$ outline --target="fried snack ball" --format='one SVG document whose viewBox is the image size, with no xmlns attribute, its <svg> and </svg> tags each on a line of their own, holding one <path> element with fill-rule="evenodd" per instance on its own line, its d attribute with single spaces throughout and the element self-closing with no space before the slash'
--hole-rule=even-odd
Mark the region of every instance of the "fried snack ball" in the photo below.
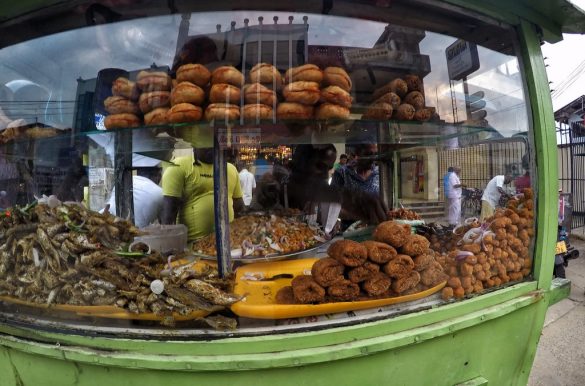
<svg viewBox="0 0 585 386">
<path fill-rule="evenodd" d="M 467 276 L 471 276 L 473 273 L 473 266 L 469 264 L 465 263 L 462 263 L 459 268 L 461 275 L 465 277 Z"/>
<path fill-rule="evenodd" d="M 362 242 L 362 245 L 366 247 L 369 260 L 375 263 L 380 264 L 384 264 L 388 262 L 398 254 L 395 248 L 385 243 L 370 240 Z"/>
<path fill-rule="evenodd" d="M 304 304 L 315 303 L 323 302 L 325 298 L 325 289 L 318 284 L 310 275 L 299 275 L 294 278 L 291 282 L 292 287 L 294 296 L 296 302 Z"/>
<path fill-rule="evenodd" d="M 415 265 L 414 269 L 419 272 L 424 270 L 430 267 L 433 262 L 434 264 L 435 260 L 435 258 L 430 254 L 424 253 L 422 254 L 417 256 L 413 258 L 413 259 Z"/>
<path fill-rule="evenodd" d="M 380 266 L 373 263 L 367 262 L 362 266 L 353 268 L 349 270 L 347 276 L 350 281 L 355 283 L 359 283 L 366 280 L 370 279 L 374 274 L 380 271 Z"/>
<path fill-rule="evenodd" d="M 447 283 L 448 286 L 454 288 L 461 287 L 462 285 L 461 280 L 459 277 L 455 276 L 450 276 Z"/>
<path fill-rule="evenodd" d="M 314 263 L 311 269 L 311 274 L 316 282 L 323 287 L 327 287 L 336 282 L 344 279 L 343 274 L 344 270 L 344 266 L 338 261 L 332 258 L 323 258 Z"/>
<path fill-rule="evenodd" d="M 446 301 L 454 297 L 454 292 L 453 288 L 449 287 L 444 287 L 442 290 L 441 295 L 442 299 Z"/>
<path fill-rule="evenodd" d="M 377 241 L 383 242 L 388 244 L 396 248 L 403 246 L 411 232 L 411 227 L 407 224 L 402 224 L 397 222 L 391 221 L 386 221 L 379 224 L 375 229 L 373 233 L 373 238 Z"/>
<path fill-rule="evenodd" d="M 390 287 L 392 283 L 391 279 L 388 276 L 381 272 L 376 272 L 378 273 L 373 273 L 369 279 L 365 280 L 362 286 L 363 290 L 370 296 L 378 296 L 384 294 Z"/>
<path fill-rule="evenodd" d="M 282 288 L 276 293 L 275 300 L 277 304 L 294 304 L 296 303 L 292 286 L 286 286 Z"/>
<path fill-rule="evenodd" d="M 422 284 L 429 287 L 433 287 L 438 284 L 447 280 L 449 277 L 443 270 L 442 266 L 434 261 L 430 266 L 430 267 L 420 273 L 421 279 Z"/>
<path fill-rule="evenodd" d="M 409 275 L 414 268 L 414 262 L 410 256 L 406 255 L 399 254 L 389 262 L 383 266 L 383 270 L 386 274 L 392 278 L 400 278 Z"/>
<path fill-rule="evenodd" d="M 422 254 L 426 252 L 430 246 L 430 242 L 423 236 L 414 234 L 415 235 L 408 235 L 405 242 L 401 248 L 401 253 L 411 256 L 417 256 Z"/>
<path fill-rule="evenodd" d="M 358 297 L 360 293 L 360 289 L 358 285 L 348 280 L 344 280 L 334 284 L 327 288 L 327 292 L 330 297 L 334 300 L 341 301 L 349 301 L 354 300 Z"/>
<path fill-rule="evenodd" d="M 474 254 L 480 253 L 481 251 L 481 244 L 478 244 L 475 243 L 471 244 L 466 244 L 461 247 L 461 250 L 470 252 Z"/>
<path fill-rule="evenodd" d="M 465 295 L 465 291 L 463 287 L 458 287 L 454 289 L 454 297 L 458 299 L 460 299 L 464 297 Z"/>
<path fill-rule="evenodd" d="M 329 247 L 327 252 L 329 256 L 335 259 L 344 265 L 350 267 L 355 267 L 363 265 L 367 259 L 368 253 L 365 246 L 357 242 L 350 240 L 340 240 L 335 242 Z"/>
<path fill-rule="evenodd" d="M 400 294 L 414 287 L 419 283 L 421 279 L 420 274 L 416 271 L 412 271 L 407 275 L 393 281 L 391 285 L 393 291 Z"/>
</svg>

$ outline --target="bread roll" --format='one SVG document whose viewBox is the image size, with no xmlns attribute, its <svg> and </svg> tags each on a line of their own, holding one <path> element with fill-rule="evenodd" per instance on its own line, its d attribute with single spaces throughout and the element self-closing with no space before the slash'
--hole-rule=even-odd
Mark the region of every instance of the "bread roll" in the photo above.
<svg viewBox="0 0 585 386">
<path fill-rule="evenodd" d="M 404 103 L 406 103 L 412 105 L 416 109 L 420 109 L 424 107 L 425 105 L 425 99 L 422 93 L 418 91 L 412 91 L 407 94 L 404 99 Z"/>
<path fill-rule="evenodd" d="M 113 129 L 122 128 L 137 127 L 141 125 L 141 121 L 139 117 L 133 114 L 125 113 L 120 114 L 115 114 L 109 115 L 105 118 L 104 123 L 106 129 Z"/>
<path fill-rule="evenodd" d="M 143 113 L 147 113 L 158 107 L 166 107 L 170 105 L 170 92 L 166 91 L 155 91 L 141 94 L 139 100 L 139 105 L 140 109 Z"/>
<path fill-rule="evenodd" d="M 336 104 L 328 103 L 324 103 L 320 105 L 315 109 L 315 118 L 323 120 L 328 119 L 347 119 L 350 114 L 350 109 Z"/>
<path fill-rule="evenodd" d="M 172 84 L 171 78 L 166 72 L 158 71 L 140 71 L 137 76 L 137 84 L 140 89 L 144 92 L 161 91 L 170 91 Z"/>
<path fill-rule="evenodd" d="M 215 104 L 211 104 L 206 108 L 205 113 L 205 119 L 209 121 L 216 119 L 217 120 L 233 120 L 239 119 L 240 115 L 240 107 L 236 105 L 221 103 L 217 103 Z"/>
<path fill-rule="evenodd" d="M 273 111 L 272 107 L 262 104 L 247 104 L 242 109 L 242 114 L 244 121 L 248 122 L 252 122 L 257 120 L 271 120 L 273 117 Z"/>
<path fill-rule="evenodd" d="M 404 103 L 399 106 L 399 107 L 395 112 L 393 118 L 400 120 L 412 120 L 414 117 L 415 112 L 415 108 L 412 105 Z"/>
<path fill-rule="evenodd" d="M 277 110 L 277 118 L 280 119 L 311 119 L 313 116 L 313 106 L 305 105 L 297 103 L 283 102 L 278 105 Z"/>
<path fill-rule="evenodd" d="M 362 116 L 362 119 L 375 120 L 388 120 L 391 118 L 393 111 L 393 107 L 389 103 L 381 102 L 376 102 L 370 106 Z"/>
<path fill-rule="evenodd" d="M 287 102 L 292 102 L 299 103 L 307 105 L 312 105 L 316 104 L 319 100 L 321 96 L 318 83 L 309 81 L 299 81 L 290 83 L 284 87 L 283 94 Z"/>
<path fill-rule="evenodd" d="M 323 81 L 323 72 L 319 68 L 319 67 L 313 64 L 307 64 L 297 67 L 291 68 L 285 72 L 285 83 L 288 83 L 300 81 L 315 82 L 319 84 Z"/>
<path fill-rule="evenodd" d="M 408 93 L 408 87 L 406 82 L 403 79 L 397 78 L 390 82 L 386 85 L 376 90 L 373 94 L 373 99 L 376 100 L 385 94 L 389 92 L 393 92 L 402 98 Z"/>
<path fill-rule="evenodd" d="M 248 85 L 244 86 L 244 99 L 246 104 L 254 104 L 258 103 L 270 106 L 273 106 L 277 100 L 276 95 L 274 91 L 259 83 L 255 83 Z"/>
<path fill-rule="evenodd" d="M 205 93 L 202 88 L 188 81 L 184 81 L 177 84 L 177 86 L 172 89 L 170 96 L 170 101 L 171 105 L 175 105 L 181 103 L 188 103 L 200 106 L 205 100 Z"/>
<path fill-rule="evenodd" d="M 394 110 L 395 110 L 399 107 L 402 102 L 401 98 L 395 93 L 393 92 L 388 92 L 376 100 L 376 102 L 380 102 L 387 103 L 391 104 Z"/>
<path fill-rule="evenodd" d="M 321 90 L 321 101 L 323 102 L 335 104 L 342 106 L 346 108 L 350 108 L 352 103 L 352 98 L 350 94 L 339 86 L 329 86 Z"/>
<path fill-rule="evenodd" d="M 134 101 L 138 99 L 139 95 L 139 90 L 135 82 L 130 81 L 129 79 L 122 77 L 118 77 L 112 84 L 112 94 L 115 96 L 121 96 Z"/>
<path fill-rule="evenodd" d="M 249 78 L 251 83 L 261 83 L 270 85 L 275 84 L 277 89 L 280 89 L 282 85 L 282 76 L 276 67 L 270 64 L 266 63 L 258 63 L 250 69 Z"/>
<path fill-rule="evenodd" d="M 181 66 L 177 69 L 176 76 L 177 81 L 181 82 L 186 81 L 190 82 L 201 87 L 202 87 L 208 84 L 211 78 L 211 73 L 204 65 L 200 64 L 186 64 Z"/>
<path fill-rule="evenodd" d="M 202 107 L 187 103 L 180 103 L 175 105 L 168 110 L 167 114 L 167 118 L 168 122 L 173 123 L 182 123 L 193 122 L 201 120 L 203 113 Z"/>
<path fill-rule="evenodd" d="M 325 86 L 329 85 L 333 86 L 337 86 L 348 92 L 352 89 L 352 82 L 350 77 L 344 69 L 340 67 L 326 67 L 323 73 L 323 83 Z"/>
<path fill-rule="evenodd" d="M 104 106 L 107 112 L 111 114 L 121 114 L 125 113 L 134 114 L 139 114 L 139 109 L 137 104 L 129 99 L 121 96 L 112 96 L 107 98 L 103 102 Z"/>
<path fill-rule="evenodd" d="M 244 80 L 243 74 L 233 66 L 221 66 L 216 69 L 212 72 L 211 79 L 211 84 L 217 84 L 224 83 L 233 85 L 238 87 L 242 87 Z"/>
<path fill-rule="evenodd" d="M 239 88 L 229 84 L 221 83 L 219 84 L 213 84 L 210 90 L 209 97 L 209 101 L 212 103 L 225 103 L 239 105 L 240 103 L 240 97 L 241 93 Z"/>
<path fill-rule="evenodd" d="M 144 115 L 144 123 L 147 125 L 162 125 L 168 123 L 167 117 L 167 113 L 170 109 L 166 107 L 161 107 L 155 109 Z"/>
<path fill-rule="evenodd" d="M 407 87 L 409 92 L 413 91 L 417 91 L 424 92 L 423 84 L 422 81 L 419 76 L 411 74 L 410 74 L 404 77 L 405 82 L 407 83 Z"/>
</svg>

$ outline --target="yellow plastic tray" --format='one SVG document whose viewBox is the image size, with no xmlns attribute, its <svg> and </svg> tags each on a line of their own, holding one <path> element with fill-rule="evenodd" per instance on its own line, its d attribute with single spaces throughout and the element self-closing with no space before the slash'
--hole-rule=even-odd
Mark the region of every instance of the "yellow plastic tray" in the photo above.
<svg viewBox="0 0 585 386">
<path fill-rule="evenodd" d="M 236 281 L 234 292 L 237 295 L 245 296 L 245 298 L 231 306 L 232 311 L 239 316 L 263 319 L 280 319 L 311 316 L 367 309 L 421 299 L 439 291 L 445 286 L 446 282 L 441 283 L 433 288 L 417 293 L 403 296 L 352 302 L 335 302 L 312 305 L 308 304 L 296 305 L 276 304 L 275 299 L 276 293 L 283 287 L 290 285 L 293 276 L 309 273 L 316 258 L 276 262 L 260 263 L 239 267 L 236 272 Z M 254 278 L 263 278 L 263 280 L 254 280 Z"/>
</svg>

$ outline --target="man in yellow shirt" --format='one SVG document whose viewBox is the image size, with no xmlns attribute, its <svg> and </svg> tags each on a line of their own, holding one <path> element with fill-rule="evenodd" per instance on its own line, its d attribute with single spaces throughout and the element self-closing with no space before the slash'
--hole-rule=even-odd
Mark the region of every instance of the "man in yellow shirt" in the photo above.
<svg viewBox="0 0 585 386">
<path fill-rule="evenodd" d="M 205 236 L 214 230 L 213 166 L 213 149 L 194 149 L 194 157 L 180 157 L 172 161 L 173 165 L 166 168 L 162 180 L 162 186 L 164 198 L 162 220 L 163 224 L 175 224 L 178 215 L 179 222 L 187 226 L 189 240 L 194 240 Z M 239 213 L 244 207 L 238 173 L 234 165 L 228 163 L 227 168 L 229 221 L 234 219 L 234 212 Z"/>
</svg>

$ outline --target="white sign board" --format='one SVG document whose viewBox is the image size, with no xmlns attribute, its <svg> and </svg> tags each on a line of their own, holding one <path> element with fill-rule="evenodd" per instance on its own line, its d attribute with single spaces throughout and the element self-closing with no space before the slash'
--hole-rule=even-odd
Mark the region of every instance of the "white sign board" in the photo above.
<svg viewBox="0 0 585 386">
<path fill-rule="evenodd" d="M 459 80 L 479 69 L 479 58 L 476 44 L 459 39 L 449 46 L 447 47 L 445 51 L 449 76 L 450 80 Z"/>
</svg>

